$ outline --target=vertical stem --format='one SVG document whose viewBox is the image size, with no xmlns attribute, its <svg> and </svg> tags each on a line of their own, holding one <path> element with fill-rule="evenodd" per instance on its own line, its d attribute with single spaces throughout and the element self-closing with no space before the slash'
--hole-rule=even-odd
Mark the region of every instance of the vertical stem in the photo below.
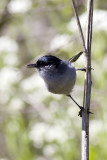
<svg viewBox="0 0 107 160">
<path fill-rule="evenodd" d="M 87 23 L 86 40 L 86 44 L 85 42 L 83 34 L 81 25 L 79 19 L 75 4 L 74 0 L 71 0 L 72 2 L 73 7 L 75 15 L 77 22 L 78 27 L 80 32 L 81 37 L 83 46 L 85 52 L 86 64 L 85 63 L 86 69 L 85 77 L 84 90 L 84 97 L 83 102 L 84 112 L 82 112 L 82 160 L 89 160 L 89 114 L 86 113 L 90 110 L 90 106 L 91 90 L 91 47 L 92 35 L 92 31 L 93 15 L 93 0 L 87 0 Z"/>
<path fill-rule="evenodd" d="M 83 105 L 85 110 L 86 111 L 82 113 L 82 160 L 89 160 L 89 114 L 87 114 L 87 110 L 88 111 L 90 110 L 90 106 L 91 90 L 91 68 L 90 70 L 91 64 L 91 48 L 92 34 L 92 30 L 93 14 L 93 0 L 87 0 L 87 11 L 88 17 L 86 36 L 86 51 L 87 49 L 86 58 L 86 71 L 85 76 L 84 93 L 84 100 Z"/>
<path fill-rule="evenodd" d="M 82 44 L 84 49 L 85 55 L 87 51 L 86 50 L 85 41 L 82 29 L 80 21 L 78 15 L 76 8 L 76 6 L 74 0 L 71 0 L 74 12 L 76 18 L 79 31 L 81 36 L 82 42 Z"/>
</svg>

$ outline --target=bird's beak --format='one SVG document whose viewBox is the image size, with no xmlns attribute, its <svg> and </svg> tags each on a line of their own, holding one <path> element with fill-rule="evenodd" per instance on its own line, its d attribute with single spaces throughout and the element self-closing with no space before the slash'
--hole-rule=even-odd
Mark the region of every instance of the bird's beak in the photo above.
<svg viewBox="0 0 107 160">
<path fill-rule="evenodd" d="M 29 64 L 28 63 L 27 68 L 36 68 L 37 66 L 37 64 Z"/>
</svg>

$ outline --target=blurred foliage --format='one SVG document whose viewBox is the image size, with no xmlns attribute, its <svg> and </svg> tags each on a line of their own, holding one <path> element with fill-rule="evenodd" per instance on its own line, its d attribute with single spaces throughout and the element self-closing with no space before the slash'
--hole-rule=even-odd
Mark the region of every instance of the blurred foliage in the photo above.
<svg viewBox="0 0 107 160">
<path fill-rule="evenodd" d="M 33 70 L 26 69 L 26 64 L 36 61 L 38 57 L 48 53 L 51 53 L 61 58 L 68 59 L 80 51 L 83 50 L 81 40 L 75 20 L 70 0 L 12 0 L 1 0 L 0 3 L 0 79 L 0 160 L 57 160 L 80 160 L 81 154 L 81 118 L 77 116 L 78 114 L 78 109 L 72 101 L 63 95 L 55 95 L 47 92 L 43 82 L 36 72 Z M 106 19 L 107 15 L 107 1 L 97 1 L 95 3 L 93 31 L 92 56 L 92 67 L 95 69 L 92 72 L 92 83 L 93 81 L 92 89 L 91 110 L 95 114 L 90 116 L 90 160 L 94 160 L 107 159 L 107 146 L 106 142 L 107 136 L 107 106 L 106 108 L 107 102 L 107 23 Z M 78 102 L 80 104 L 82 104 L 84 79 L 84 73 L 78 72 L 76 85 L 72 94 Z M 82 26 L 85 34 L 85 27 L 86 19 L 82 18 L 86 15 L 86 1 L 82 0 L 76 0 L 77 9 L 79 14 Z M 76 68 L 83 67 L 85 61 L 84 56 L 81 56 L 79 60 L 75 64 Z"/>
</svg>

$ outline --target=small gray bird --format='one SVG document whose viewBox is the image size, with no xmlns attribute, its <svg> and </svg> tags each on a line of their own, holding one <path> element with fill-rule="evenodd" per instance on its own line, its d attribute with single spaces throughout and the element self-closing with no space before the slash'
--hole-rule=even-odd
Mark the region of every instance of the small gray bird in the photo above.
<svg viewBox="0 0 107 160">
<path fill-rule="evenodd" d="M 63 94 L 69 96 L 76 104 L 80 109 L 81 110 L 84 108 L 82 107 L 74 100 L 70 94 L 75 84 L 76 80 L 76 70 L 72 62 L 75 62 L 80 56 L 83 52 L 80 52 L 69 60 L 68 61 L 62 60 L 56 57 L 51 55 L 47 55 L 40 58 L 38 60 L 35 64 L 28 64 L 27 67 L 30 68 L 36 68 L 38 72 L 43 79 L 49 92 L 51 92 L 55 94 Z M 85 68 L 81 68 L 83 69 L 76 69 L 79 70 L 85 71 Z"/>
</svg>

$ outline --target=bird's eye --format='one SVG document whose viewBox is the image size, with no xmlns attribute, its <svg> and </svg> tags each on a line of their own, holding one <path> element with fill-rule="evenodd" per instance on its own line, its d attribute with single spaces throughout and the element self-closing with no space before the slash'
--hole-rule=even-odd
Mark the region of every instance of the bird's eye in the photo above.
<svg viewBox="0 0 107 160">
<path fill-rule="evenodd" d="M 39 63 L 39 65 L 43 65 L 44 64 L 41 60 Z"/>
<path fill-rule="evenodd" d="M 37 65 L 38 65 L 39 67 L 44 66 L 47 64 L 43 61 L 38 61 Z"/>
</svg>

